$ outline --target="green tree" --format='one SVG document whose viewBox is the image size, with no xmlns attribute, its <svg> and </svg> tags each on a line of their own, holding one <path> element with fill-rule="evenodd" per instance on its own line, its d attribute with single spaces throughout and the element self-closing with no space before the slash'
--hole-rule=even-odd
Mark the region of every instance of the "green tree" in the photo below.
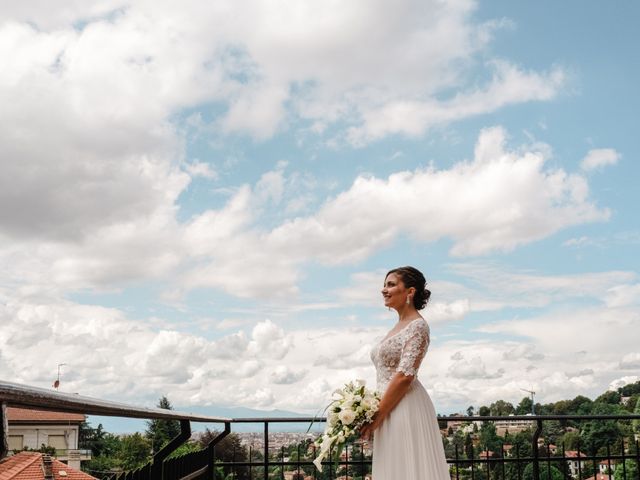
<svg viewBox="0 0 640 480">
<path fill-rule="evenodd" d="M 91 460 L 80 463 L 82 471 L 86 472 L 100 479 L 105 472 L 116 471 L 120 469 L 120 462 L 116 457 L 104 455 L 101 455 L 96 457 L 92 457 Z"/>
<path fill-rule="evenodd" d="M 570 401 L 568 410 L 566 414 L 573 415 L 588 415 L 591 413 L 592 403 L 593 403 L 589 398 L 579 395 Z"/>
<path fill-rule="evenodd" d="M 612 405 L 620 405 L 621 397 L 620 393 L 617 391 L 608 391 L 600 395 L 597 399 L 596 397 L 595 403 L 604 403 Z"/>
<path fill-rule="evenodd" d="M 507 416 L 516 412 L 512 404 L 503 400 L 498 400 L 491 404 L 489 408 L 492 416 Z"/>
<path fill-rule="evenodd" d="M 624 469 L 621 463 L 616 466 L 614 473 L 614 480 L 635 480 L 639 478 L 638 473 L 638 465 L 636 461 L 630 459 L 626 459 L 624 463 Z"/>
<path fill-rule="evenodd" d="M 248 453 L 247 448 L 243 446 L 240 437 L 234 433 L 230 433 L 217 444 L 214 451 L 215 457 L 217 461 L 234 462 L 243 462 L 248 461 Z M 207 428 L 202 434 L 198 440 L 203 449 L 220 433 L 215 430 L 210 430 Z M 236 478 L 239 480 L 244 480 L 249 478 L 249 474 L 248 467 L 235 467 Z M 231 467 L 222 467 L 224 474 L 223 478 L 232 473 Z"/>
<path fill-rule="evenodd" d="M 152 450 L 155 454 L 172 439 L 181 433 L 180 424 L 178 420 L 170 420 L 154 419 L 147 422 L 147 429 L 145 434 L 151 443 Z M 158 402 L 157 407 L 163 409 L 174 410 L 170 402 L 166 396 L 162 396 Z"/>
<path fill-rule="evenodd" d="M 539 465 L 540 479 L 564 480 L 564 476 L 560 470 L 556 466 L 552 465 L 548 465 L 547 463 L 540 462 Z M 522 476 L 522 480 L 533 480 L 533 464 L 529 463 L 524 469 Z"/>
<path fill-rule="evenodd" d="M 121 444 L 117 456 L 120 465 L 125 471 L 133 470 L 142 466 L 149 462 L 151 458 L 151 444 L 149 440 L 141 435 L 141 434 L 137 432 L 131 435 L 126 435 L 121 438 Z"/>
<path fill-rule="evenodd" d="M 622 435 L 621 427 L 619 423 L 613 420 L 592 420 L 585 423 L 580 433 L 581 437 L 586 445 L 595 452 L 602 450 L 608 445 L 614 446 L 615 451 L 619 451 L 619 448 L 615 448 L 615 445 L 620 442 Z M 615 415 L 620 413 L 620 409 L 619 405 L 613 405 L 605 403 L 594 403 L 592 411 L 594 415 Z"/>
<path fill-rule="evenodd" d="M 533 403 L 530 397 L 524 396 L 517 406 L 516 409 L 515 413 L 518 415 L 525 415 L 531 413 L 532 413 L 532 407 Z"/>
<path fill-rule="evenodd" d="M 168 458 L 175 458 L 180 457 L 186 454 L 193 453 L 202 450 L 202 446 L 199 442 L 187 441 L 171 453 Z"/>
<path fill-rule="evenodd" d="M 638 382 L 628 384 L 618 389 L 618 392 L 623 396 L 629 396 L 636 395 L 640 394 L 640 381 L 636 381 Z"/>
<path fill-rule="evenodd" d="M 485 406 L 481 406 L 478 412 L 479 416 L 487 416 L 491 415 L 491 411 L 489 407 Z"/>
<path fill-rule="evenodd" d="M 564 446 L 565 450 L 577 450 L 580 443 L 580 434 L 577 432 L 571 431 L 565 433 L 560 439 L 560 443 Z"/>
<path fill-rule="evenodd" d="M 472 439 L 470 434 L 468 432 L 464 438 L 464 446 L 465 456 L 469 459 L 474 457 L 474 448 Z"/>
<path fill-rule="evenodd" d="M 501 451 L 502 444 L 502 440 L 498 436 L 496 432 L 496 426 L 491 422 L 483 422 L 479 432 L 480 438 L 480 445 L 483 450 L 489 450 L 495 452 Z"/>
<path fill-rule="evenodd" d="M 632 428 L 634 433 L 636 434 L 640 434 L 640 419 L 636 419 L 632 421 Z M 639 397 L 636 403 L 635 408 L 633 413 L 637 415 L 640 415 L 640 399 Z"/>
<path fill-rule="evenodd" d="M 466 411 L 468 417 L 469 416 L 473 416 L 474 414 L 474 408 L 473 406 L 469 406 Z"/>
</svg>

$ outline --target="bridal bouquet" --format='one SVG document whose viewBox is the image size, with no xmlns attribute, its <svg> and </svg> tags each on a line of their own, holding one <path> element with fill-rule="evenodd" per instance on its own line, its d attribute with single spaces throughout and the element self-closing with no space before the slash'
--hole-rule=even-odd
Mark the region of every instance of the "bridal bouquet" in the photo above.
<svg viewBox="0 0 640 480">
<path fill-rule="evenodd" d="M 345 384 L 344 388 L 335 390 L 332 396 L 332 401 L 327 407 L 327 421 L 324 434 L 315 441 L 315 445 L 320 448 L 319 454 L 313 462 L 319 471 L 322 471 L 322 461 L 330 455 L 332 449 L 336 447 L 336 456 L 339 457 L 347 442 L 356 440 L 359 436 L 360 429 L 366 424 L 371 422 L 379 406 L 380 398 L 378 393 L 366 389 L 364 379 Z"/>
</svg>

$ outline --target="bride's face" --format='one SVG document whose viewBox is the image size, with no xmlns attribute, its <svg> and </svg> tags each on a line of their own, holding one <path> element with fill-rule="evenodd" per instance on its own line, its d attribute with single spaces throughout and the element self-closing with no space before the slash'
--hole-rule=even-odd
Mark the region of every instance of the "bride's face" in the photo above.
<svg viewBox="0 0 640 480">
<path fill-rule="evenodd" d="M 383 296 L 385 308 L 386 307 L 397 309 L 402 308 L 406 303 L 407 295 L 409 293 L 400 277 L 394 273 L 390 273 L 386 278 L 381 292 Z"/>
</svg>

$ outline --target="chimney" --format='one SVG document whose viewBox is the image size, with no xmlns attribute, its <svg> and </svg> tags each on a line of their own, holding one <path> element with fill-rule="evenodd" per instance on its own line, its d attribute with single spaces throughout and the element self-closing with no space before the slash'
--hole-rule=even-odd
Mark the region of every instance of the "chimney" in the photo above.
<svg viewBox="0 0 640 480">
<path fill-rule="evenodd" d="M 43 455 L 42 458 L 44 478 L 46 480 L 54 480 L 53 467 L 53 463 L 50 455 Z"/>
</svg>

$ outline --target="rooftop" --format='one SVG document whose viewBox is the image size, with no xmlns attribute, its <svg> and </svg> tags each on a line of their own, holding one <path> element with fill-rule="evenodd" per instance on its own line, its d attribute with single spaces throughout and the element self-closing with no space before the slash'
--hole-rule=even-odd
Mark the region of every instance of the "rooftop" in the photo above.
<svg viewBox="0 0 640 480">
<path fill-rule="evenodd" d="M 0 480 L 45 480 L 45 469 L 43 461 L 43 454 L 38 452 L 22 452 L 8 457 L 0 461 Z M 69 467 L 69 466 L 55 459 L 51 459 L 53 479 L 58 480 L 96 480 L 95 477 Z"/>
<path fill-rule="evenodd" d="M 10 423 L 62 423 L 66 424 L 71 423 L 80 423 L 86 421 L 86 416 L 82 414 L 29 409 L 12 407 L 7 407 L 7 418 Z"/>
</svg>

